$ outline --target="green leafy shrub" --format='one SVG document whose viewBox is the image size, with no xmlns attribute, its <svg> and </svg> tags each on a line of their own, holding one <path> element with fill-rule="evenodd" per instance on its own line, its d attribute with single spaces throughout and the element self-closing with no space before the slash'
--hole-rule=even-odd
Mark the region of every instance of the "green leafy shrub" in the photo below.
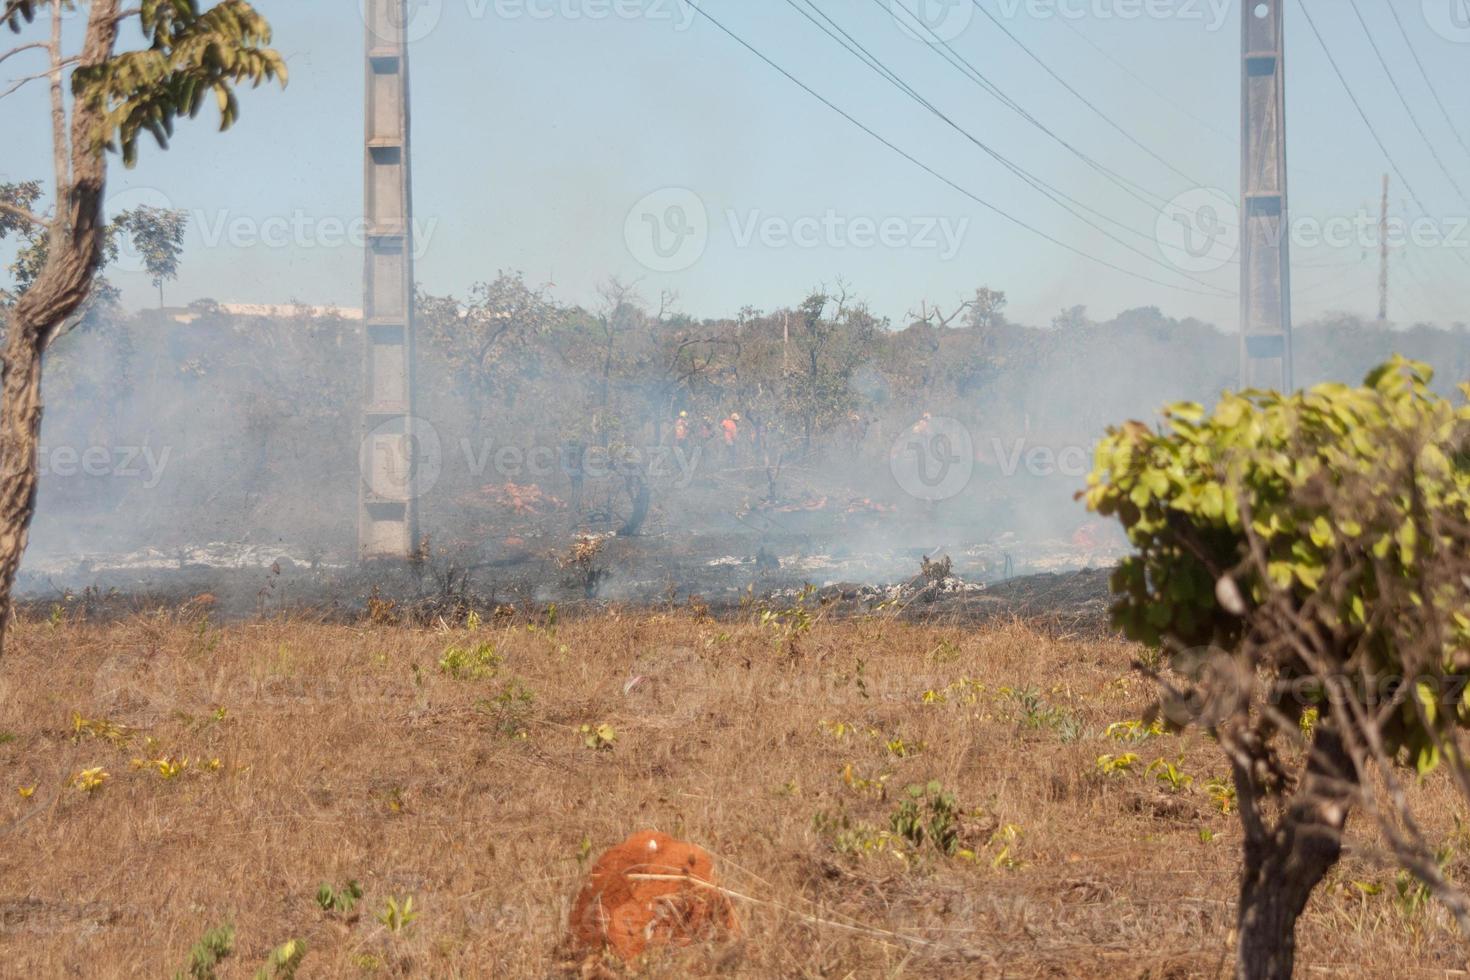
<svg viewBox="0 0 1470 980">
<path fill-rule="evenodd" d="M 1372 371 L 1360 388 L 1330 383 L 1287 396 L 1266 391 L 1224 395 L 1212 413 L 1193 403 L 1167 408 L 1161 431 L 1135 421 L 1108 431 L 1083 495 L 1090 509 L 1121 521 L 1134 551 L 1112 575 L 1114 621 L 1128 636 L 1164 653 L 1164 671 L 1155 671 L 1172 724 L 1198 723 L 1217 739 L 1231 765 L 1245 857 L 1238 914 L 1241 977 L 1290 977 L 1294 958 L 1294 924 L 1315 886 L 1338 860 L 1347 814 L 1366 800 L 1397 858 L 1462 913 L 1467 908 L 1436 868 L 1431 850 L 1395 793 L 1385 805 L 1373 795 L 1370 767 L 1392 782 L 1394 763 L 1406 759 L 1424 773 L 1447 761 L 1466 774 L 1457 739 L 1470 720 L 1470 700 L 1456 680 L 1470 665 L 1470 406 L 1435 395 L 1428 366 L 1396 358 Z M 1304 748 L 1290 773 L 1282 748 Z"/>
</svg>

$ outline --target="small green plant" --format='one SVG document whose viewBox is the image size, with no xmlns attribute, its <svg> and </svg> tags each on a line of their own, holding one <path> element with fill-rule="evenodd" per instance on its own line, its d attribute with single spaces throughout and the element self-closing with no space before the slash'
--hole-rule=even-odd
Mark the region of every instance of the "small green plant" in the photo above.
<svg viewBox="0 0 1470 980">
<path fill-rule="evenodd" d="M 1235 806 L 1236 798 L 1236 788 L 1228 781 L 1214 776 L 1206 782 L 1205 787 L 1212 801 L 1222 814 L 1228 814 L 1232 812 Z"/>
<path fill-rule="evenodd" d="M 1163 784 L 1173 793 L 1179 793 L 1185 791 L 1193 784 L 1194 777 L 1183 772 L 1179 767 L 1163 758 L 1159 758 L 1150 764 L 1147 771 L 1153 774 L 1158 781 Z"/>
<path fill-rule="evenodd" d="M 1098 770 L 1106 776 L 1122 775 L 1132 772 L 1134 767 L 1140 760 L 1138 755 L 1134 753 L 1123 753 L 1121 754 L 1105 754 L 1098 757 L 1096 763 Z"/>
<path fill-rule="evenodd" d="M 535 704 L 535 693 L 518 680 L 511 680 L 504 684 L 495 697 L 477 702 L 476 708 L 494 719 L 496 734 L 508 738 L 527 738 L 526 727 Z"/>
<path fill-rule="evenodd" d="M 936 779 L 923 786 L 913 785 L 906 789 L 906 795 L 890 817 L 890 826 L 893 833 L 906 841 L 916 850 L 921 849 L 926 842 L 946 856 L 954 855 L 960 849 L 962 826 L 962 813 L 954 795 L 947 792 Z"/>
<path fill-rule="evenodd" d="M 469 648 L 451 645 L 440 658 L 438 665 L 442 672 L 457 680 L 477 680 L 495 676 L 504 659 L 498 655 L 490 643 L 481 643 Z"/>
<path fill-rule="evenodd" d="M 1066 711 L 1051 705 L 1033 688 L 1010 692 L 1010 696 L 1020 706 L 1022 714 L 1020 723 L 1021 727 L 1034 730 L 1050 729 L 1057 733 L 1063 743 L 1074 742 L 1082 736 L 1082 725 L 1076 718 Z"/>
<path fill-rule="evenodd" d="M 1164 723 L 1160 718 L 1148 723 L 1138 720 L 1121 721 L 1110 724 L 1105 731 L 1106 737 L 1119 741 L 1131 742 L 1140 741 L 1162 736 L 1165 732 Z"/>
<path fill-rule="evenodd" d="M 73 786 L 78 790 L 85 793 L 92 793 L 101 788 L 111 776 L 103 767 L 94 767 L 82 770 L 73 777 Z"/>
<path fill-rule="evenodd" d="M 106 741 L 117 747 L 125 745 L 132 736 L 132 732 L 122 726 L 105 719 L 87 719 L 74 711 L 72 719 L 73 741 L 79 743 L 84 736 Z"/>
<path fill-rule="evenodd" d="M 307 951 L 306 943 L 302 940 L 292 939 L 274 949 L 263 966 L 254 975 L 254 980 L 293 980 Z"/>
<path fill-rule="evenodd" d="M 235 933 L 233 925 L 225 923 L 208 930 L 190 950 L 188 967 L 184 970 L 175 974 L 175 980 L 217 980 L 216 967 L 234 952 Z"/>
<path fill-rule="evenodd" d="M 388 896 L 385 901 L 385 907 L 378 917 L 378 921 L 384 925 L 390 933 L 397 935 L 410 928 L 419 915 L 413 908 L 413 896 L 407 896 L 401 899 L 394 896 Z"/>
<path fill-rule="evenodd" d="M 321 882 L 315 897 L 318 904 L 324 912 L 351 915 L 364 894 L 361 887 L 355 879 L 350 879 L 340 888 L 333 888 L 329 882 Z"/>
<path fill-rule="evenodd" d="M 614 747 L 618 736 L 614 728 L 605 722 L 594 727 L 589 724 L 584 724 L 578 729 L 583 738 L 583 743 L 586 747 L 595 751 L 611 751 Z"/>
<path fill-rule="evenodd" d="M 993 846 L 999 843 L 1000 847 L 991 863 L 993 868 L 1015 869 L 1021 867 L 1021 861 L 1015 856 L 1015 850 L 1020 841 L 1022 834 L 1020 826 L 1013 824 L 1006 824 L 999 828 L 990 838 L 989 845 Z"/>
</svg>

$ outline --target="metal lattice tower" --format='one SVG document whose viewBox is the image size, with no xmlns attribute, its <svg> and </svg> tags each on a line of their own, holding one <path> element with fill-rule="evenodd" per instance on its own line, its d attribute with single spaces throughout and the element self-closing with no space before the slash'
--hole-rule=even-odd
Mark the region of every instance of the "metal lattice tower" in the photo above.
<svg viewBox="0 0 1470 980">
<path fill-rule="evenodd" d="M 409 0 L 365 0 L 366 44 L 364 211 L 366 226 L 363 314 L 365 349 L 358 530 L 359 558 L 405 557 L 417 548 L 416 445 L 413 431 L 415 338 L 408 53 L 405 34 Z"/>
<path fill-rule="evenodd" d="M 1243 5 L 1242 58 L 1241 224 L 1241 386 L 1289 390 L 1293 387 L 1289 224 L 1282 0 L 1248 0 Z"/>
</svg>

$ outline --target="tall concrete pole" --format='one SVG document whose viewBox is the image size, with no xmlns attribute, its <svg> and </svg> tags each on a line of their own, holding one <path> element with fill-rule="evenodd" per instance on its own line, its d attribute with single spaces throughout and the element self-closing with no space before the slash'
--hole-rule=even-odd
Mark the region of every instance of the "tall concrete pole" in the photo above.
<svg viewBox="0 0 1470 980">
<path fill-rule="evenodd" d="M 1282 0 L 1247 0 L 1243 5 L 1242 56 L 1241 227 L 1241 386 L 1289 390 L 1293 387 L 1290 257 Z"/>
<path fill-rule="evenodd" d="M 415 343 L 409 77 L 406 32 L 409 0 L 365 0 L 366 30 L 364 213 L 367 228 L 364 271 L 364 373 L 358 533 L 359 558 L 405 557 L 418 547 L 417 492 L 419 483 L 417 443 L 413 429 Z"/>
<path fill-rule="evenodd" d="M 1380 250 L 1379 299 L 1378 322 L 1381 327 L 1386 327 L 1388 320 L 1389 266 L 1388 218 L 1390 175 L 1386 173 L 1383 176 L 1381 206 L 1379 228 Z"/>
</svg>

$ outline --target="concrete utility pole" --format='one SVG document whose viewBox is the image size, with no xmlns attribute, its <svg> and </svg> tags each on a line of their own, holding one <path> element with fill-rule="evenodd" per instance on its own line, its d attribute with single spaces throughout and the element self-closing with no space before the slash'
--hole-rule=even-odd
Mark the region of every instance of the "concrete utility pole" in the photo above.
<svg viewBox="0 0 1470 980">
<path fill-rule="evenodd" d="M 361 441 L 358 536 L 360 558 L 405 557 L 418 547 L 416 441 L 413 430 L 415 339 L 408 54 L 405 35 L 410 0 L 366 0 L 366 58 L 364 212 L 367 229 L 364 272 L 364 388 Z"/>
<path fill-rule="evenodd" d="M 1242 56 L 1241 222 L 1241 387 L 1271 388 L 1286 391 L 1293 387 L 1290 281 L 1290 257 L 1282 0 L 1248 0 L 1243 5 Z"/>
<path fill-rule="evenodd" d="M 1388 317 L 1389 265 L 1388 218 L 1390 176 L 1387 172 L 1383 175 L 1380 220 L 1379 226 L 1380 250 L 1379 300 L 1378 320 L 1380 327 L 1387 327 Z"/>
</svg>

